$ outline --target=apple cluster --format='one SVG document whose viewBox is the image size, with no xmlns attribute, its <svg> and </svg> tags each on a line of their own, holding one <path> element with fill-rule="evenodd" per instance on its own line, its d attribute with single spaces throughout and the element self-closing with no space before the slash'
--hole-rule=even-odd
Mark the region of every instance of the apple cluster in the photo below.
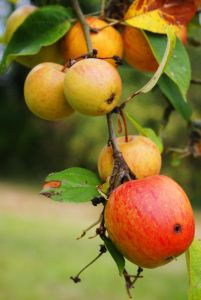
<svg viewBox="0 0 201 300">
<path fill-rule="evenodd" d="M 97 50 L 97 58 L 81 58 L 83 54 L 87 52 L 86 44 L 83 32 L 79 21 L 75 24 L 59 43 L 47 47 L 43 47 L 39 53 L 31 57 L 17 57 L 18 61 L 32 68 L 25 81 L 24 90 L 25 101 L 29 109 L 37 116 L 47 120 L 57 120 L 62 119 L 70 115 L 75 111 L 91 116 L 105 115 L 112 111 L 118 104 L 121 98 L 122 82 L 113 59 L 100 59 L 107 57 L 117 56 L 122 57 L 124 48 L 125 58 L 130 64 L 143 71 L 155 71 L 158 65 L 142 32 L 136 28 L 126 27 L 122 35 L 114 28 L 96 17 L 87 17 L 87 21 L 91 28 L 96 29 L 96 33 L 90 33 L 93 48 Z M 194 237 L 195 227 L 193 213 L 188 197 L 179 185 L 169 177 L 160 174 L 161 164 L 161 154 L 156 144 L 146 137 L 140 136 L 128 136 L 128 141 L 121 137 L 116 140 L 124 159 L 132 173 L 135 174 L 136 178 L 120 185 L 110 193 L 105 209 L 105 225 L 110 238 L 122 254 L 132 262 L 141 267 L 153 268 L 167 263 L 185 251 L 190 245 Z M 106 145 L 101 151 L 98 161 L 98 169 L 100 177 L 104 182 L 109 181 L 113 171 L 114 164 L 113 151 L 111 146 Z M 8 20 L 5 38 L 8 43 L 17 27 L 37 8 L 33 6 L 24 6 L 13 13 Z M 183 26 L 177 34 L 185 43 L 186 30 Z M 62 65 L 61 61 L 72 61 L 70 66 Z M 58 56 L 58 46 L 61 51 Z"/>
</svg>

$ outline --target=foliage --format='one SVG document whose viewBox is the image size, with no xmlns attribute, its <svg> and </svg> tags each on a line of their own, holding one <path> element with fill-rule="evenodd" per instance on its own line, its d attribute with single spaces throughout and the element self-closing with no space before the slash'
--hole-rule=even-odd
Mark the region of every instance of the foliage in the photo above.
<svg viewBox="0 0 201 300">
<path fill-rule="evenodd" d="M 201 241 L 199 240 L 195 240 L 189 249 L 186 255 L 187 257 L 187 262 L 189 278 L 189 300 L 199 300 L 201 297 L 201 288 L 200 284 L 201 272 Z"/>
<path fill-rule="evenodd" d="M 86 169 L 78 168 L 70 168 L 63 171 L 55 173 L 49 174 L 46 179 L 41 194 L 45 195 L 51 198 L 56 201 L 85 202 L 89 201 L 99 194 L 97 190 L 97 185 L 100 184 L 99 180 L 96 175 L 92 172 Z"/>
</svg>

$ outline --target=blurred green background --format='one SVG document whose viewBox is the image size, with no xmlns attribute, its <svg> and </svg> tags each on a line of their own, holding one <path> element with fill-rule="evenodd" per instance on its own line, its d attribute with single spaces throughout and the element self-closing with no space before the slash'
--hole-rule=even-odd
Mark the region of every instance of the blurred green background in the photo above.
<svg viewBox="0 0 201 300">
<path fill-rule="evenodd" d="M 80 241 L 75 240 L 83 228 L 91 224 L 98 216 L 98 209 L 87 205 L 74 205 L 55 203 L 41 196 L 37 196 L 43 181 L 48 173 L 61 170 L 68 167 L 77 166 L 88 168 L 97 172 L 97 158 L 100 150 L 107 141 L 107 132 L 106 121 L 105 117 L 86 117 L 76 113 L 66 120 L 59 122 L 52 122 L 44 121 L 31 114 L 25 105 L 23 97 L 23 86 L 25 78 L 29 70 L 14 62 L 7 73 L 0 77 L 0 99 L 1 103 L 0 116 L 0 244 L 0 300 L 45 300 L 112 299 L 127 299 L 122 280 L 118 275 L 115 265 L 107 253 L 83 275 L 83 282 L 77 285 L 70 281 L 69 277 L 74 274 L 86 263 L 96 256 L 98 251 L 99 240 L 90 240 L 86 238 Z M 184 258 L 180 257 L 177 261 L 156 270 L 145 270 L 143 279 L 138 281 L 134 292 L 134 299 L 146 300 L 187 299 L 187 276 Z M 192 157 L 185 158 L 177 168 L 171 166 L 171 155 L 164 155 L 162 172 L 176 179 L 185 189 L 195 208 L 200 210 L 201 202 L 200 191 L 201 159 Z M 157 86 L 150 94 L 139 96 L 127 106 L 126 110 L 133 114 L 143 126 L 151 127 L 158 131 L 167 102 Z M 189 132 L 185 123 L 178 113 L 174 112 L 164 133 L 164 145 L 179 148 L 183 148 L 188 144 Z M 119 68 L 123 82 L 123 99 L 142 85 L 147 81 L 147 77 L 128 66 L 124 65 Z M 201 119 L 201 85 L 194 85 L 190 87 L 188 97 L 194 112 L 193 119 Z M 201 79 L 201 71 L 200 47 L 194 47 L 188 43 L 187 48 L 190 57 L 192 66 L 192 78 Z M 2 35 L 6 18 L 14 7 L 12 1 L 0 0 L 0 35 Z M 97 11 L 99 0 L 94 1 L 81 1 L 86 12 Z M 189 32 L 201 41 L 201 33 L 192 27 Z M 200 213 L 196 211 L 197 225 L 199 236 L 200 222 Z M 135 129 L 129 123 L 129 134 L 136 134 Z M 135 266 L 129 264 L 128 268 L 132 273 L 136 273 Z M 19 1 L 19 6 L 28 1 Z M 41 0 L 39 4 L 43 4 L 45 0 Z"/>
</svg>

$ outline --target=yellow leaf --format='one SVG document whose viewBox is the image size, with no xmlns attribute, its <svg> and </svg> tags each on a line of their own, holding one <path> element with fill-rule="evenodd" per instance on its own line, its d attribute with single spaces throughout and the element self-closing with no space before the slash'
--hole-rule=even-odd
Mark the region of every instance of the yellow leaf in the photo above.
<svg viewBox="0 0 201 300">
<path fill-rule="evenodd" d="M 169 26 L 175 27 L 175 31 L 177 27 L 178 26 L 172 25 L 170 25 L 161 15 L 161 14 L 160 10 L 153 10 L 155 11 L 151 11 L 144 14 L 134 16 L 134 17 L 125 20 L 125 21 L 128 25 L 141 29 L 150 31 L 154 33 L 158 33 L 163 34 L 167 33 Z"/>
</svg>

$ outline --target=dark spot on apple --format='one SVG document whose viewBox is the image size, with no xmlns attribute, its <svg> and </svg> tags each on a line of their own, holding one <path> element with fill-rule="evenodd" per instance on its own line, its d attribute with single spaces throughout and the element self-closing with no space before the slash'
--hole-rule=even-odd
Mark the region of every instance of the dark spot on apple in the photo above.
<svg viewBox="0 0 201 300">
<path fill-rule="evenodd" d="M 173 257 L 171 256 L 166 258 L 165 257 L 165 261 L 169 261 L 173 259 Z"/>
<path fill-rule="evenodd" d="M 181 224 L 178 224 L 178 223 L 174 225 L 174 232 L 177 234 L 181 233 L 182 229 L 182 228 Z"/>
<path fill-rule="evenodd" d="M 115 97 L 115 95 L 113 92 L 107 100 L 106 99 L 107 104 L 111 104 L 113 101 Z"/>
</svg>

